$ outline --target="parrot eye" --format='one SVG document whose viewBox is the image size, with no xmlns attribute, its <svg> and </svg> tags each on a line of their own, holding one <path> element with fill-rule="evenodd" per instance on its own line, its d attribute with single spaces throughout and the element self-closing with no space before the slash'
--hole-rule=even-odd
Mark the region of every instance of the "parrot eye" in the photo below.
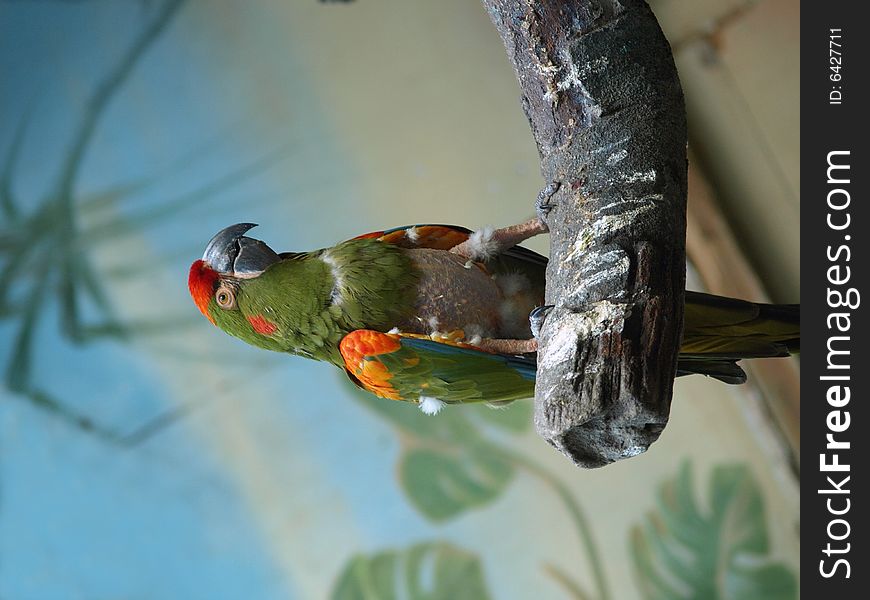
<svg viewBox="0 0 870 600">
<path fill-rule="evenodd" d="M 219 307 L 226 310 L 230 310 L 236 308 L 236 300 L 234 291 L 228 287 L 222 286 L 218 288 L 215 294 L 215 299 Z"/>
</svg>

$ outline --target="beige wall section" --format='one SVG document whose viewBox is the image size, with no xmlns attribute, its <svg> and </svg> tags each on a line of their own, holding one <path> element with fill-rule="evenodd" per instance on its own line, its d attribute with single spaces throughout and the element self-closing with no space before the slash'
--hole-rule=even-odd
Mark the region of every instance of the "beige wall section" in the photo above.
<svg viewBox="0 0 870 600">
<path fill-rule="evenodd" d="M 781 302 L 799 302 L 800 145 L 799 140 L 799 2 L 795 0 L 768 0 L 745 2 L 710 0 L 659 0 L 651 3 L 675 49 L 675 56 L 686 96 L 689 121 L 690 141 L 699 163 L 716 190 L 723 211 L 772 299 Z"/>
<path fill-rule="evenodd" d="M 286 24 L 288 39 L 307 60 L 308 76 L 340 138 L 345 153 L 354 162 L 357 190 L 364 205 L 390 204 L 390 220 L 377 222 L 378 228 L 424 222 L 451 222 L 474 228 L 518 222 L 533 215 L 533 201 L 544 182 L 539 173 L 537 152 L 520 105 L 516 80 L 498 35 L 479 3 L 462 0 L 435 2 L 389 2 L 375 0 L 344 5 L 338 10 L 325 10 L 316 2 L 273 4 L 276 21 Z M 348 222 L 346 231 L 335 232 L 339 235 L 355 235 L 360 224 Z M 535 249 L 546 250 L 544 239 L 532 242 Z"/>
</svg>

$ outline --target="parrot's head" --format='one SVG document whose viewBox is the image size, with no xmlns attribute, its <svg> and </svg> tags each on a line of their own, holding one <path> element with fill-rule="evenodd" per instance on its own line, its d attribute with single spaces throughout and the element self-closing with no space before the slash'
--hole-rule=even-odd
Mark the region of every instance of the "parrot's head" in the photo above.
<svg viewBox="0 0 870 600">
<path fill-rule="evenodd" d="M 247 237 L 243 234 L 257 225 L 249 223 L 240 223 L 223 229 L 210 240 L 201 259 L 194 262 L 190 268 L 188 284 L 191 295 L 198 308 L 211 322 L 232 335 L 246 339 L 252 332 L 263 333 L 256 328 L 265 326 L 262 315 L 246 315 L 245 287 L 272 265 L 280 261 L 281 257 L 262 241 Z"/>
</svg>

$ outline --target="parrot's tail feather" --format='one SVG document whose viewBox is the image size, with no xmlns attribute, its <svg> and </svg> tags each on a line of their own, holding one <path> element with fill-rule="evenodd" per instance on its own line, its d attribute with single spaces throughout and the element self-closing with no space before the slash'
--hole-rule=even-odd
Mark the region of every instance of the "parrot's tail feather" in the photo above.
<svg viewBox="0 0 870 600">
<path fill-rule="evenodd" d="M 773 319 L 785 322 L 789 322 L 795 324 L 799 324 L 800 320 L 800 304 L 756 304 L 760 309 L 761 316 L 764 318 Z"/>
<path fill-rule="evenodd" d="M 725 383 L 738 385 L 746 382 L 747 378 L 746 374 L 743 370 L 737 363 L 737 359 L 712 359 L 706 358 L 702 359 L 688 358 L 681 357 L 678 361 L 676 377 L 694 374 L 699 374 L 709 376 Z"/>
<path fill-rule="evenodd" d="M 796 332 L 795 336 L 783 341 L 784 344 L 790 354 L 795 354 L 800 352 L 800 338 L 799 334 L 800 318 L 800 304 L 785 304 L 781 305 L 765 304 L 759 304 L 761 318 L 786 324 L 791 324 Z"/>
<path fill-rule="evenodd" d="M 681 354 L 702 355 L 712 358 L 761 358 L 783 356 L 800 349 L 800 305 L 795 304 L 783 305 L 765 304 L 695 292 L 686 292 L 685 324 Z"/>
<path fill-rule="evenodd" d="M 728 383 L 744 383 L 746 375 L 736 363 L 739 359 L 785 357 L 800 350 L 800 304 L 781 305 L 765 304 L 695 292 L 686 292 L 685 324 L 677 375 L 695 373 L 707 375 Z"/>
</svg>

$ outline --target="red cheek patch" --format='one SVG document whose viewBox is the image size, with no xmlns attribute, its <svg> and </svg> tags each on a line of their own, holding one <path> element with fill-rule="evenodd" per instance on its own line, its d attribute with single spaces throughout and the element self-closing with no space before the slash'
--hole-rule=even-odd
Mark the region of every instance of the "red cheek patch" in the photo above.
<svg viewBox="0 0 870 600">
<path fill-rule="evenodd" d="M 273 334 L 277 329 L 277 325 L 269 321 L 261 315 L 247 317 L 247 319 L 256 333 L 266 336 Z"/>
</svg>

